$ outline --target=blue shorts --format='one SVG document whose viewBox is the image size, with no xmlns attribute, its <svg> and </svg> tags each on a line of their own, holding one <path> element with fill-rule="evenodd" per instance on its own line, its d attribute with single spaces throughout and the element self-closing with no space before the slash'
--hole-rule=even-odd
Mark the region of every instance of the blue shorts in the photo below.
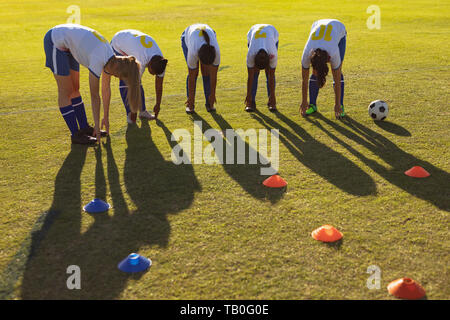
<svg viewBox="0 0 450 320">
<path fill-rule="evenodd" d="M 79 64 L 71 54 L 69 51 L 64 51 L 60 50 L 55 47 L 51 38 L 51 34 L 52 30 L 49 30 L 46 34 L 44 38 L 44 48 L 46 56 L 46 62 L 45 66 L 51 69 L 54 74 L 62 76 L 66 76 L 70 75 L 70 70 L 73 70 L 79 72 Z"/>
</svg>

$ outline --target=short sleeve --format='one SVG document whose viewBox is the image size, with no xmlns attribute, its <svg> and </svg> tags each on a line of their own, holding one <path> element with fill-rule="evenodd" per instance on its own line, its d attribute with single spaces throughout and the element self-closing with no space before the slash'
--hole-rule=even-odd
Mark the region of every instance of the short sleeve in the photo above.
<svg viewBox="0 0 450 320">
<path fill-rule="evenodd" d="M 305 69 L 309 69 L 311 64 L 311 59 L 310 61 L 311 56 L 310 51 L 308 47 L 309 46 L 306 46 L 303 52 L 301 63 L 303 68 Z"/>
</svg>

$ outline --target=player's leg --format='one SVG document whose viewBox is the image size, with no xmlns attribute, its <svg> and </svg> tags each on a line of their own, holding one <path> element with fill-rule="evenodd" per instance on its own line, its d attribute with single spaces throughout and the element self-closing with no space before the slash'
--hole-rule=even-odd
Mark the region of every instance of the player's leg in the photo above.
<svg viewBox="0 0 450 320">
<path fill-rule="evenodd" d="M 188 50 L 187 46 L 185 42 L 185 33 L 184 30 L 181 36 L 181 44 L 182 50 L 185 58 L 186 64 L 187 62 Z M 189 100 L 189 72 L 186 78 L 186 95 Z M 194 110 L 189 109 L 188 105 L 187 107 L 186 105 L 186 112 L 189 114 L 194 112 Z M 196 91 L 196 80 L 194 83 L 194 95 Z M 189 65 L 188 68 L 189 70 Z"/>
<path fill-rule="evenodd" d="M 255 67 L 254 77 L 252 85 L 252 108 L 255 109 L 256 107 L 256 98 L 258 83 L 259 76 L 260 70 L 256 68 Z"/>
<path fill-rule="evenodd" d="M 205 104 L 206 108 L 209 109 L 209 97 L 211 92 L 210 79 L 209 69 L 208 67 L 201 64 L 201 71 L 202 75 L 203 85 L 205 100 L 206 101 Z"/>
<path fill-rule="evenodd" d="M 79 81 L 80 76 L 79 73 L 79 65 L 78 68 L 74 67 L 74 69 L 70 68 L 70 76 L 72 84 L 72 92 L 70 96 L 72 105 L 74 109 L 75 114 L 80 130 L 85 130 L 89 127 L 86 115 L 85 107 L 79 90 L 80 86 Z M 86 132 L 86 134 L 91 134 L 94 132 Z"/>
<path fill-rule="evenodd" d="M 344 60 L 346 48 L 346 36 L 344 36 L 340 41 L 338 44 L 339 52 L 341 60 L 341 98 L 340 103 L 343 109 L 344 105 L 344 102 L 343 104 L 344 98 L 344 89 L 345 85 L 344 78 L 342 71 L 342 65 Z M 335 85 L 334 81 L 333 83 L 333 87 Z"/>
</svg>

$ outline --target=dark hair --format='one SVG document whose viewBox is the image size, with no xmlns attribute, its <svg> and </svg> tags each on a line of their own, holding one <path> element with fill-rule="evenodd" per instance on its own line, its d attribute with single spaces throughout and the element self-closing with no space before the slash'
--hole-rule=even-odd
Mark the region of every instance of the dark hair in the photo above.
<svg viewBox="0 0 450 320">
<path fill-rule="evenodd" d="M 200 49 L 199 50 L 198 55 L 201 63 L 205 65 L 210 65 L 214 62 L 216 55 L 215 49 L 214 46 L 210 45 L 210 39 L 208 34 L 205 30 L 201 30 L 202 34 L 203 35 L 206 42 L 206 44 L 202 45 Z"/>
<path fill-rule="evenodd" d="M 162 74 L 165 70 L 168 60 L 158 55 L 156 55 L 152 57 L 150 61 L 150 68 L 158 75 Z"/>
<path fill-rule="evenodd" d="M 266 68 L 269 64 L 270 60 L 268 53 L 263 49 L 260 49 L 256 55 L 255 56 L 255 66 L 259 69 L 261 70 Z"/>
<path fill-rule="evenodd" d="M 320 49 L 315 49 L 311 57 L 311 63 L 313 68 L 317 73 L 317 80 L 319 88 L 321 88 L 325 85 L 326 81 L 326 76 L 328 75 L 329 69 L 327 64 L 328 60 L 328 55 L 327 51 Z"/>
</svg>

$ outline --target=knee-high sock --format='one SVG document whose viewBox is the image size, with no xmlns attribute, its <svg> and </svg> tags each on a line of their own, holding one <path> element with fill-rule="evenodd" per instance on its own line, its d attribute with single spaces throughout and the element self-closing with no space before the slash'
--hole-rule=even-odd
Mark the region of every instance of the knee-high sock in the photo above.
<svg viewBox="0 0 450 320">
<path fill-rule="evenodd" d="M 87 117 L 86 116 L 85 107 L 83 102 L 81 96 L 71 99 L 71 101 L 80 130 L 81 129 L 88 127 Z"/>
<path fill-rule="evenodd" d="M 255 103 L 255 99 L 257 91 L 258 83 L 259 74 L 259 70 L 257 71 L 255 71 L 254 76 L 252 87 L 252 99 L 253 103 Z"/>
<path fill-rule="evenodd" d="M 120 94 L 126 110 L 127 116 L 129 112 L 130 114 L 130 108 L 127 100 L 127 96 L 128 88 L 126 84 L 123 80 L 120 80 L 119 85 Z"/>
<path fill-rule="evenodd" d="M 344 78 L 342 72 L 341 75 L 341 97 L 340 102 L 341 106 L 345 105 L 343 104 L 344 98 Z M 335 82 L 333 82 L 333 86 L 335 86 Z"/>
<path fill-rule="evenodd" d="M 141 96 L 142 106 L 141 111 L 145 111 L 146 109 L 145 100 L 145 96 L 143 87 L 141 84 L 140 89 L 141 87 Z"/>
<path fill-rule="evenodd" d="M 207 106 L 209 103 L 209 98 L 211 91 L 210 80 L 210 76 L 202 76 L 203 84 L 204 93 Z"/>
<path fill-rule="evenodd" d="M 188 99 L 189 97 L 189 85 L 188 87 L 189 81 L 189 74 L 186 79 L 186 95 Z M 196 91 L 196 80 L 194 83 L 194 95 Z"/>
<path fill-rule="evenodd" d="M 310 104 L 318 105 L 316 103 L 316 102 L 319 92 L 319 88 L 317 83 L 317 79 L 315 75 L 313 73 L 310 77 L 309 82 L 309 88 Z"/>
<path fill-rule="evenodd" d="M 77 120 L 74 109 L 72 105 L 69 105 L 64 107 L 60 108 L 60 111 L 72 135 L 78 132 L 78 127 Z"/>
</svg>

